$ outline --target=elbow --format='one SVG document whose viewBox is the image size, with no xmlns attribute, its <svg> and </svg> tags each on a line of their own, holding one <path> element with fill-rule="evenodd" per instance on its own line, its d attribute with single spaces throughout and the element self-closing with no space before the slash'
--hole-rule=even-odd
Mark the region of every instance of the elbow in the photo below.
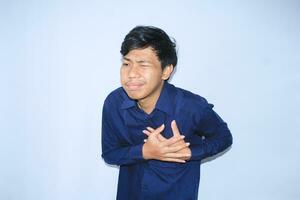
<svg viewBox="0 0 300 200">
<path fill-rule="evenodd" d="M 231 131 L 229 131 L 225 141 L 226 141 L 225 149 L 226 149 L 232 146 L 233 142 L 233 138 L 231 133 L 229 132 Z"/>
<path fill-rule="evenodd" d="M 110 165 L 119 165 L 119 163 L 114 159 L 112 157 L 105 153 L 102 153 L 101 157 L 102 157 L 105 162 L 106 163 Z"/>
<path fill-rule="evenodd" d="M 228 145 L 231 146 L 232 146 L 233 142 L 233 138 L 231 133 L 230 132 L 228 139 Z"/>
</svg>

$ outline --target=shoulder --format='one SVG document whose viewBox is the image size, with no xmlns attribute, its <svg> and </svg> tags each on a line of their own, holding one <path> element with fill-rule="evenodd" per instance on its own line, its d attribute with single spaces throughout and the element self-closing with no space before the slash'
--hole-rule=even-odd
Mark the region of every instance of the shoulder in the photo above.
<svg viewBox="0 0 300 200">
<path fill-rule="evenodd" d="M 191 108 L 195 108 L 195 105 L 198 108 L 204 108 L 210 105 L 206 99 L 198 94 L 192 92 L 182 88 L 176 87 L 178 96 L 178 98 L 184 105 L 189 107 Z"/>
<path fill-rule="evenodd" d="M 192 117 L 190 118 L 197 121 L 197 122 L 207 113 L 214 107 L 214 105 L 208 102 L 206 98 L 190 91 L 180 88 L 176 88 L 177 92 L 176 105 L 176 112 L 174 113 L 186 116 L 187 118 Z"/>
<path fill-rule="evenodd" d="M 125 96 L 124 91 L 122 87 L 119 87 L 108 94 L 104 102 L 104 106 L 114 106 L 121 105 L 125 98 L 124 96 L 124 94 Z"/>
</svg>

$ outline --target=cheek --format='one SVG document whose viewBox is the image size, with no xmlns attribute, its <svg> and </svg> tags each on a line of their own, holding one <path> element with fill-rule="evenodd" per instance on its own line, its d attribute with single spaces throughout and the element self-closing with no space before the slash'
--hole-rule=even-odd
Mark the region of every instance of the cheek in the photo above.
<svg viewBox="0 0 300 200">
<path fill-rule="evenodd" d="M 155 79 L 156 75 L 157 76 L 154 70 L 153 70 L 149 68 L 145 69 L 141 72 L 142 76 L 146 78 L 147 79 L 151 79 L 149 80 Z"/>
<path fill-rule="evenodd" d="M 148 72 L 144 74 L 144 77 L 148 80 L 152 82 L 156 82 L 160 80 L 161 80 L 161 75 L 163 74 L 156 72 L 158 71 L 149 70 Z"/>
<path fill-rule="evenodd" d="M 122 67 L 120 70 L 120 77 L 121 81 L 125 80 L 126 76 L 126 72 Z"/>
</svg>

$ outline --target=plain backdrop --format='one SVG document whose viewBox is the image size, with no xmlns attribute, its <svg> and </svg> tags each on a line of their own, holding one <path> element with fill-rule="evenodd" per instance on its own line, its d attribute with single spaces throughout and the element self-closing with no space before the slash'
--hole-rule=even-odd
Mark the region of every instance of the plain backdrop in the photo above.
<svg viewBox="0 0 300 200">
<path fill-rule="evenodd" d="M 106 200 L 115 199 L 117 186 L 118 168 L 106 165 L 101 157 L 101 114 L 103 101 L 109 92 L 120 86 L 119 73 L 121 56 L 119 52 L 121 43 L 127 33 L 137 25 L 153 25 L 161 28 L 177 40 L 179 61 L 177 70 L 170 83 L 205 97 L 228 124 L 234 138 L 234 143 L 230 151 L 217 159 L 202 165 L 199 193 L 199 200 L 300 200 L 300 141 L 300 3 L 296 0 L 234 0 L 152 1 L 50 0 L 1 0 L 0 7 L 0 135 L 0 200 Z"/>
</svg>

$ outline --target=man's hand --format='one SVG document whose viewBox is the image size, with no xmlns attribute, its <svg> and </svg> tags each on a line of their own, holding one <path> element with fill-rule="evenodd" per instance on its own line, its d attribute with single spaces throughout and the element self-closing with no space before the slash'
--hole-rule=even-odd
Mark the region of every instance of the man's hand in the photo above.
<svg viewBox="0 0 300 200">
<path fill-rule="evenodd" d="M 162 136 L 161 133 L 164 129 L 164 125 L 162 125 L 156 129 L 150 128 L 152 127 L 147 127 L 147 130 L 142 131 L 149 137 L 147 138 L 143 147 L 143 155 L 145 159 L 155 159 L 163 161 L 176 162 L 184 163 L 185 161 L 190 159 L 191 155 L 191 151 L 188 147 L 190 143 L 185 143 L 183 134 L 182 136 L 179 131 L 175 121 L 172 121 L 171 126 L 173 133 L 173 137 L 167 139 Z"/>
</svg>

